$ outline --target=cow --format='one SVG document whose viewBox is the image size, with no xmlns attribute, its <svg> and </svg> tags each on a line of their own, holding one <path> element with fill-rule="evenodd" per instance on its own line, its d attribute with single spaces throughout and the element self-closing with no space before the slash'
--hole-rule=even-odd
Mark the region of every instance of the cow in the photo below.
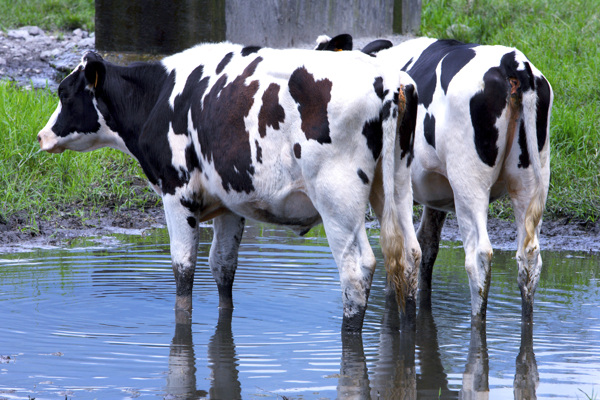
<svg viewBox="0 0 600 400">
<path fill-rule="evenodd" d="M 532 321 L 534 297 L 542 267 L 539 240 L 541 223 L 549 186 L 550 166 L 549 126 L 554 93 L 547 79 L 518 49 L 502 46 L 467 44 L 454 40 L 441 40 L 423 37 L 406 41 L 394 46 L 388 40 L 377 40 L 366 45 L 362 50 L 386 64 L 407 72 L 415 81 L 419 92 L 416 133 L 414 146 L 415 156 L 411 170 L 414 200 L 424 207 L 417 235 L 422 251 L 419 283 L 421 304 L 430 305 L 432 272 L 439 249 L 441 232 L 447 213 L 451 211 L 456 213 L 465 252 L 465 267 L 468 274 L 471 296 L 471 316 L 474 323 L 485 322 L 491 274 L 492 248 L 487 230 L 488 207 L 490 203 L 508 194 L 512 203 L 517 230 L 517 247 L 518 280 L 522 301 L 522 321 Z M 326 35 L 317 39 L 318 46 L 327 50 L 346 49 L 343 34 L 329 47 Z"/>
<path fill-rule="evenodd" d="M 176 310 L 192 311 L 192 288 L 197 255 L 199 222 L 212 220 L 214 233 L 208 261 L 218 289 L 220 309 L 233 309 L 232 288 L 246 218 L 286 226 L 301 235 L 322 221 L 340 276 L 343 306 L 342 332 L 361 332 L 376 260 L 365 230 L 365 209 L 370 202 L 381 222 L 381 242 L 391 286 L 398 289 L 402 301 L 414 302 L 421 253 L 412 222 L 412 195 L 410 176 L 418 98 L 413 80 L 406 74 L 358 52 L 333 53 L 308 50 L 250 47 L 226 42 L 199 45 L 156 62 L 116 66 L 92 51 L 84 55 L 80 64 L 58 85 L 59 105 L 37 137 L 42 150 L 55 154 L 65 150 L 88 151 L 108 146 L 126 152 L 138 161 L 152 187 L 162 198 L 170 240 L 170 250 L 176 286 Z"/>
</svg>

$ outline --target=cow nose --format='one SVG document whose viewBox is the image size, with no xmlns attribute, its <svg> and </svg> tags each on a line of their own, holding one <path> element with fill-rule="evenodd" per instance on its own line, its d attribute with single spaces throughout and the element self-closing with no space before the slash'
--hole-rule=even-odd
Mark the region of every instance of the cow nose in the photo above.
<svg viewBox="0 0 600 400">
<path fill-rule="evenodd" d="M 41 142 L 42 139 L 40 134 L 38 134 L 37 137 L 37 141 L 40 142 Z"/>
</svg>

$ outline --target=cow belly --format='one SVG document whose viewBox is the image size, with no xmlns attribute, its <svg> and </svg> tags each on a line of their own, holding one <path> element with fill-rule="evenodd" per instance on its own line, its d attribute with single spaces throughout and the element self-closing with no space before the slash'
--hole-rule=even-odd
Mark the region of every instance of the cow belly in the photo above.
<svg viewBox="0 0 600 400">
<path fill-rule="evenodd" d="M 420 174 L 412 176 L 413 182 L 413 193 L 414 201 L 420 204 L 444 211 L 454 211 L 454 196 L 452 188 L 448 180 L 444 175 L 434 172 L 424 172 Z"/>
<path fill-rule="evenodd" d="M 321 222 L 321 218 L 308 196 L 303 191 L 293 191 L 282 197 L 272 197 L 249 201 L 238 209 L 236 211 L 242 215 L 262 222 L 271 223 L 288 227 L 300 235 L 307 233 L 311 228 Z"/>
</svg>

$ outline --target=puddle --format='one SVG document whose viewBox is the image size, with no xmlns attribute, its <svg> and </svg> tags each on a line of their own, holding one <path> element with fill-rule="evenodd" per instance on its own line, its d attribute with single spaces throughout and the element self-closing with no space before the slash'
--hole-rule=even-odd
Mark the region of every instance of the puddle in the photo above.
<svg viewBox="0 0 600 400">
<path fill-rule="evenodd" d="M 513 251 L 495 250 L 486 331 L 471 330 L 469 292 L 462 248 L 456 243 L 444 242 L 435 268 L 432 313 L 419 312 L 416 336 L 387 331 L 385 321 L 389 316 L 382 290 L 385 282 L 380 248 L 373 238 L 378 264 L 361 339 L 340 337 L 342 306 L 337 269 L 322 234 L 300 238 L 285 230 L 264 225 L 246 227 L 234 289 L 234 313 L 219 312 L 217 290 L 207 265 L 212 229 L 202 229 L 194 292 L 194 309 L 191 323 L 177 323 L 173 309 L 175 288 L 171 269 L 167 230 L 160 229 L 137 236 L 120 235 L 74 242 L 70 247 L 0 255 L 0 399 L 115 399 L 148 398 L 181 399 L 208 398 L 218 399 L 309 398 L 430 398 L 581 398 L 600 392 L 600 258 L 587 253 L 543 251 L 544 267 L 536 296 L 534 332 L 520 332 L 520 299 Z"/>
</svg>

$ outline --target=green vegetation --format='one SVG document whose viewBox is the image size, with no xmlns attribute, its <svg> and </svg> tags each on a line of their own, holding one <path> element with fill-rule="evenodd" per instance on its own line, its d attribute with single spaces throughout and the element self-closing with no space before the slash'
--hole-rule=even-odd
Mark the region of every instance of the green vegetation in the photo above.
<svg viewBox="0 0 600 400">
<path fill-rule="evenodd" d="M 548 78 L 555 92 L 551 131 L 552 158 L 551 162 L 552 176 L 546 216 L 594 221 L 600 218 L 600 89 L 600 54 L 598 50 L 600 34 L 600 3 L 596 0 L 527 0 L 519 2 L 511 0 L 424 0 L 421 35 L 488 44 L 503 44 L 521 49 Z M 4 143 L 0 150 L 0 184 L 3 190 L 0 212 L 0 221 L 16 214 L 24 214 L 29 221 L 25 229 L 36 229 L 36 219 L 70 206 L 85 205 L 85 209 L 107 206 L 122 207 L 142 207 L 159 201 L 145 186 L 143 174 L 131 158 L 109 149 L 83 154 L 68 151 L 60 155 L 40 154 L 35 138 L 56 106 L 56 95 L 46 90 L 31 92 L 20 89 L 11 84 L 0 83 L 0 129 Z M 37 25 L 47 30 L 94 29 L 94 1 L 88 0 L 0 0 L 0 29 L 9 29 L 24 25 Z M 499 201 L 491 207 L 492 215 L 509 218 L 512 214 L 509 201 Z"/>
<path fill-rule="evenodd" d="M 27 220 L 23 228 L 35 231 L 37 227 L 36 218 L 60 211 L 62 206 L 85 205 L 86 210 L 105 206 L 128 207 L 141 207 L 149 203 L 154 205 L 157 200 L 143 180 L 141 171 L 133 159 L 115 150 L 105 149 L 91 153 L 80 154 L 68 151 L 58 155 L 51 155 L 40 152 L 36 136 L 56 107 L 58 98 L 47 90 L 35 91 L 26 91 L 6 82 L 0 82 L 0 132 L 2 132 L 3 144 L 0 148 L 0 186 L 2 190 L 2 207 L 0 211 L 0 220 L 16 213 L 24 213 L 23 218 Z M 85 214 L 84 209 L 78 208 L 82 218 Z"/>
<path fill-rule="evenodd" d="M 486 44 L 500 44 L 519 48 L 550 81 L 555 95 L 551 125 L 551 180 L 546 214 L 555 217 L 565 216 L 583 220 L 597 220 L 600 216 L 600 57 L 598 50 L 600 34 L 600 2 L 596 0 L 527 0 L 523 1 L 503 0 L 425 0 L 423 4 L 421 35 L 442 38 L 454 38 L 462 41 Z M 510 215 L 510 205 L 506 200 L 493 206 L 493 212 L 501 216 Z"/>
<path fill-rule="evenodd" d="M 45 30 L 73 30 L 77 28 L 81 28 L 88 31 L 93 31 L 95 14 L 94 0 L 0 0 L 0 29 L 6 30 L 22 26 L 33 25 L 38 26 Z"/>
</svg>

